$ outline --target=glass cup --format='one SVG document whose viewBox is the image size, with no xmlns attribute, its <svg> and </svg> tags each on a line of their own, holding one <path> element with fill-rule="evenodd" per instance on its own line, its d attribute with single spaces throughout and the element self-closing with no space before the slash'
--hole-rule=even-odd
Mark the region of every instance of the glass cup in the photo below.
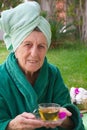
<svg viewBox="0 0 87 130">
<path fill-rule="evenodd" d="M 58 119 L 58 114 L 60 106 L 59 104 L 53 103 L 42 103 L 38 105 L 38 112 L 40 116 L 41 119 L 45 121 L 57 121 Z"/>
</svg>

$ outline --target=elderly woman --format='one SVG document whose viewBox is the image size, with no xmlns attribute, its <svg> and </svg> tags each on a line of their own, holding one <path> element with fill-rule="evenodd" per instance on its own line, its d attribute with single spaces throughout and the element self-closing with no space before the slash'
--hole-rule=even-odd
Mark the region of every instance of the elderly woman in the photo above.
<svg viewBox="0 0 87 130">
<path fill-rule="evenodd" d="M 78 110 L 75 106 L 71 104 L 70 97 L 68 90 L 68 89 L 64 84 L 63 80 L 59 71 L 58 68 L 52 65 L 47 62 L 46 54 L 51 42 L 51 33 L 50 26 L 46 19 L 41 16 L 40 15 L 40 7 L 38 3 L 33 1 L 34 2 L 30 1 L 29 2 L 23 3 L 12 9 L 4 11 L 1 13 L 0 24 L 0 28 L 5 32 L 4 35 L 4 41 L 8 50 L 12 51 L 11 52 L 4 63 L 0 65 L 0 130 L 31 130 L 36 129 L 45 130 L 49 128 L 49 130 L 53 129 L 58 130 L 84 130 L 84 127 Z M 61 105 L 60 110 L 60 112 L 65 112 L 66 114 L 66 118 L 60 122 L 44 122 L 44 121 L 37 118 L 33 112 L 41 102 L 49 103 L 53 102 Z"/>
</svg>

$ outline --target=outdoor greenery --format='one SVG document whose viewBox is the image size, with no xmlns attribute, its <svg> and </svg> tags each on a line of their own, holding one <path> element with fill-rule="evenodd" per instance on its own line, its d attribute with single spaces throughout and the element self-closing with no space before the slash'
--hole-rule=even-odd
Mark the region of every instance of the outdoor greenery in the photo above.
<svg viewBox="0 0 87 130">
<path fill-rule="evenodd" d="M 75 87 L 82 87 L 87 89 L 87 47 L 83 45 L 80 43 L 78 43 L 74 41 L 74 43 L 71 42 L 71 43 L 66 42 L 62 47 L 54 49 L 50 49 L 47 55 L 48 58 L 50 62 L 54 64 L 58 67 L 59 67 L 60 70 L 62 74 L 64 80 L 67 86 L 70 88 L 74 86 Z"/>
<path fill-rule="evenodd" d="M 78 41 L 74 41 L 70 42 L 71 41 L 65 41 L 63 45 L 56 48 L 50 48 L 47 54 L 48 60 L 51 63 L 56 65 L 60 70 L 64 80 L 65 83 L 70 89 L 72 86 L 77 87 L 82 87 L 87 89 L 87 47 L 83 44 Z M 5 44 L 0 43 L 0 63 L 2 63 L 6 58 L 8 54 L 8 53 L 4 45 Z"/>
<path fill-rule="evenodd" d="M 23 2 L 23 0 L 0 0 L 0 11 L 11 8 L 12 7 L 14 7 Z"/>
<path fill-rule="evenodd" d="M 8 51 L 7 51 L 5 46 L 3 42 L 0 42 L 0 63 L 1 63 L 5 60 L 8 55 Z"/>
<path fill-rule="evenodd" d="M 64 27 L 64 23 L 63 25 L 62 21 L 58 21 L 54 18 L 55 19 L 50 19 L 49 21 L 51 26 L 52 38 L 51 37 L 52 45 L 53 46 L 59 46 L 62 42 L 63 44 L 64 40 L 70 37 L 71 38 L 72 36 L 74 40 L 75 39 L 74 35 L 76 31 L 76 28 L 72 26 L 74 25 L 72 23 L 66 24 Z"/>
</svg>

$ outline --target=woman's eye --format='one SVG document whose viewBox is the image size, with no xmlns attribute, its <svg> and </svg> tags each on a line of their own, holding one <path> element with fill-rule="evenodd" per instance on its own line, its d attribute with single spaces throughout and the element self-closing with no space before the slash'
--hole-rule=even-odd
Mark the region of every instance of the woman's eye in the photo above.
<svg viewBox="0 0 87 130">
<path fill-rule="evenodd" d="M 42 45 L 39 45 L 40 50 L 41 49 L 44 49 L 46 47 Z"/>
<path fill-rule="evenodd" d="M 40 48 L 44 48 L 44 46 L 39 46 Z"/>
<path fill-rule="evenodd" d="M 31 47 L 33 45 L 30 43 L 28 43 L 24 46 Z"/>
<path fill-rule="evenodd" d="M 26 46 L 30 46 L 32 44 L 26 44 Z"/>
</svg>

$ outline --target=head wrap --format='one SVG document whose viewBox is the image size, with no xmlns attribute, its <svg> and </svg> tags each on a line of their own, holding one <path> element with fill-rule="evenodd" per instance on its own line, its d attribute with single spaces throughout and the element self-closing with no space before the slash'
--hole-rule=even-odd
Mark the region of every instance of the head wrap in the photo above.
<svg viewBox="0 0 87 130">
<path fill-rule="evenodd" d="M 46 37 L 48 46 L 49 48 L 51 41 L 51 31 L 49 22 L 44 18 L 45 17 L 40 16 L 41 11 L 40 6 L 37 2 L 33 1 L 30 1 L 23 3 L 19 5 L 14 8 L 7 10 L 6 10 L 1 13 L 0 24 L 0 29 L 2 29 L 5 33 L 4 32 L 4 36 L 3 38 L 5 43 L 8 50 L 15 51 L 17 48 L 28 35 L 37 27 L 41 30 Z"/>
</svg>

